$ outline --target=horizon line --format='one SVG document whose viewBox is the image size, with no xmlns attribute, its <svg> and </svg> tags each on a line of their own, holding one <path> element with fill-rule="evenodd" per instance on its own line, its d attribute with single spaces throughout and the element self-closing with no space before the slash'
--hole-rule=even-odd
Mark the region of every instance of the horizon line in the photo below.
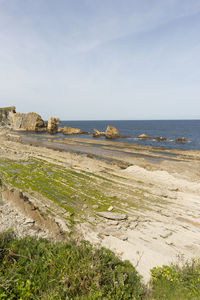
<svg viewBox="0 0 200 300">
<path fill-rule="evenodd" d="M 196 121 L 200 121 L 200 117 L 199 119 L 195 118 L 196 119 L 79 119 L 69 120 L 65 119 L 65 120 L 63 119 L 59 121 L 71 121 L 69 122 L 74 121 L 194 121 L 192 120 Z"/>
</svg>

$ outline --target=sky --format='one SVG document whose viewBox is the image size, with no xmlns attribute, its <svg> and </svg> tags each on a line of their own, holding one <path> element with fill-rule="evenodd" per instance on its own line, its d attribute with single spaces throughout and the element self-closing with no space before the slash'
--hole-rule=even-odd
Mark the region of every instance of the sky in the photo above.
<svg viewBox="0 0 200 300">
<path fill-rule="evenodd" d="M 0 0 L 0 107 L 15 105 L 18 112 L 38 112 L 45 120 L 52 116 L 58 117 L 62 120 L 114 120 L 165 119 L 200 119 L 200 0 L 42 0 Z"/>
</svg>

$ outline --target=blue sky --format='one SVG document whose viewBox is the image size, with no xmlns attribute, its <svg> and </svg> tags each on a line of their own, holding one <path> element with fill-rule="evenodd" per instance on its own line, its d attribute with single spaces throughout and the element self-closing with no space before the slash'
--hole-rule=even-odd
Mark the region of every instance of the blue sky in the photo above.
<svg viewBox="0 0 200 300">
<path fill-rule="evenodd" d="M 40 113 L 45 120 L 51 115 L 59 117 L 64 120 L 127 119 L 200 119 L 200 0 L 45 0 L 0 0 L 0 106 L 16 105 L 17 111 L 24 112 L 34 111 Z"/>
</svg>

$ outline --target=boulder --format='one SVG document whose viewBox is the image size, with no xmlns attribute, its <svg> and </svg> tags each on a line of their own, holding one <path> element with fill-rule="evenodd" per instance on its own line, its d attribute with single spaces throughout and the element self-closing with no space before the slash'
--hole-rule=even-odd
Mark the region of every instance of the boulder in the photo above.
<svg viewBox="0 0 200 300">
<path fill-rule="evenodd" d="M 48 126 L 47 128 L 48 132 L 54 134 L 52 133 L 57 133 L 58 127 L 56 126 L 60 124 L 60 119 L 58 118 L 50 117 L 48 121 Z"/>
<path fill-rule="evenodd" d="M 112 126 L 108 126 L 106 130 L 105 135 L 107 139 L 112 139 L 120 137 L 118 130 L 116 128 Z"/>
<path fill-rule="evenodd" d="M 179 139 L 174 140 L 174 143 L 185 143 L 188 141 L 183 137 L 181 138 L 177 138 Z"/>
<path fill-rule="evenodd" d="M 64 133 L 62 134 L 68 135 L 83 134 L 87 134 L 87 132 L 85 132 L 82 130 L 77 128 L 73 128 L 66 126 L 65 126 L 62 131 Z"/>
<path fill-rule="evenodd" d="M 40 115 L 34 112 L 26 113 L 16 113 L 14 112 L 10 114 L 10 116 L 12 120 L 12 129 L 16 130 L 31 131 L 41 132 L 42 131 L 46 131 L 47 127 L 47 125 L 45 121 L 43 121 Z"/>
<path fill-rule="evenodd" d="M 98 137 L 105 136 L 105 132 L 100 132 L 99 130 L 95 129 L 93 131 L 93 137 Z"/>
</svg>

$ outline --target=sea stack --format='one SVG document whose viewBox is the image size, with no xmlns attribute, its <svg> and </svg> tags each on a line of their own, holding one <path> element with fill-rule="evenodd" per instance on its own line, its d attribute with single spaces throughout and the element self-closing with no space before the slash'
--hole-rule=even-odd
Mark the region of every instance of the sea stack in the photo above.
<svg viewBox="0 0 200 300">
<path fill-rule="evenodd" d="M 106 130 L 105 135 L 107 139 L 112 139 L 119 138 L 120 136 L 118 130 L 116 128 L 112 126 L 108 126 Z"/>
</svg>

